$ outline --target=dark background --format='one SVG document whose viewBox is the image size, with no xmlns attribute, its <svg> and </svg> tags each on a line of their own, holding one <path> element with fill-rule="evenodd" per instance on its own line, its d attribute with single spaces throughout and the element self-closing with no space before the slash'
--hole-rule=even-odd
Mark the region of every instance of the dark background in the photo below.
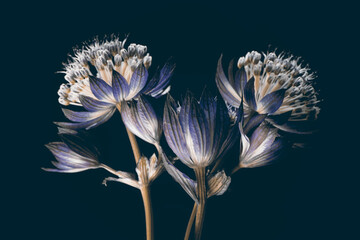
<svg viewBox="0 0 360 240">
<path fill-rule="evenodd" d="M 56 74 L 62 67 L 73 47 L 97 35 L 101 37 L 113 33 L 119 34 L 121 38 L 130 33 L 128 43 L 134 42 L 146 45 L 153 58 L 153 66 L 161 65 L 172 55 L 178 65 L 172 81 L 172 94 L 178 98 L 187 88 L 199 95 L 204 85 L 216 92 L 214 79 L 218 57 L 223 53 L 225 61 L 242 56 L 251 50 L 264 51 L 278 49 L 302 57 L 318 75 L 316 86 L 322 99 L 318 133 L 311 137 L 310 148 L 298 151 L 289 151 L 286 158 L 272 166 L 241 171 L 233 177 L 229 191 L 223 196 L 209 199 L 204 230 L 204 239 L 280 240 L 297 239 L 357 239 L 356 194 L 356 158 L 350 151 L 356 147 L 357 126 L 356 105 L 358 80 L 357 45 L 358 20 L 353 7 L 345 2 L 320 4 L 308 2 L 231 2 L 227 1 L 207 2 L 145 2 L 102 1 L 77 3 L 56 2 L 40 3 L 17 3 L 3 8 L 2 21 L 3 28 L 2 69 L 3 129 L 2 206 L 2 239 L 145 239 L 145 226 L 140 191 L 119 183 L 111 183 L 106 187 L 100 183 L 108 174 L 102 170 L 94 170 L 76 174 L 60 174 L 43 172 L 40 167 L 49 167 L 53 157 L 43 145 L 58 140 L 53 122 L 64 120 L 57 98 L 57 89 L 64 80 L 62 74 Z M 152 191 L 156 239 L 182 239 L 193 202 L 165 172 L 153 185 Z M 103 155 L 103 161 L 116 169 L 134 171 L 133 159 L 120 117 L 116 113 L 111 120 L 90 132 Z M 141 142 L 148 156 L 154 151 Z M 228 155 L 236 157 L 235 151 Z"/>
</svg>

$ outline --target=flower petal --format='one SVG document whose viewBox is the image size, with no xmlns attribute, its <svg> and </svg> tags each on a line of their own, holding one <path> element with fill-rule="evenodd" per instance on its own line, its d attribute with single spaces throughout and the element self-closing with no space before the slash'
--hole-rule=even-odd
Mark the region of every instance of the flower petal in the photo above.
<svg viewBox="0 0 360 240">
<path fill-rule="evenodd" d="M 244 68 L 243 67 L 240 69 L 238 69 L 235 75 L 234 86 L 235 91 L 236 91 L 242 94 L 243 97 L 244 93 L 245 86 L 247 82 L 247 75 Z"/>
<path fill-rule="evenodd" d="M 72 134 L 59 134 L 59 135 L 62 140 L 69 148 L 71 150 L 77 154 L 81 156 L 86 157 L 92 159 L 98 159 L 99 154 L 97 149 L 82 138 L 80 136 Z"/>
<path fill-rule="evenodd" d="M 80 102 L 84 108 L 88 111 L 93 112 L 95 112 L 110 108 L 114 106 L 114 104 L 97 100 L 87 96 L 80 95 L 79 98 Z"/>
<path fill-rule="evenodd" d="M 103 80 L 102 79 L 91 76 L 89 76 L 89 81 L 91 90 L 95 97 L 100 100 L 106 100 L 112 102 L 113 102 L 113 91 L 111 86 L 110 86 Z"/>
<path fill-rule="evenodd" d="M 128 96 L 126 96 L 125 100 L 129 100 L 135 97 L 139 94 L 146 84 L 148 76 L 148 72 L 146 68 L 145 68 L 143 64 L 140 64 L 135 70 L 131 78 L 129 88 L 129 92 Z"/>
<path fill-rule="evenodd" d="M 238 94 L 230 83 L 228 79 L 227 79 L 223 70 L 222 63 L 222 57 L 221 55 L 218 61 L 216 76 L 215 80 L 220 93 L 225 101 L 235 107 L 239 107 L 239 106 L 241 102 L 241 98 L 239 94 Z"/>
<path fill-rule="evenodd" d="M 268 115 L 266 114 L 258 114 L 256 111 L 250 118 L 244 128 L 244 133 L 248 135 L 257 127 L 263 122 Z"/>
<path fill-rule="evenodd" d="M 117 102 L 121 102 L 129 93 L 130 86 L 128 84 L 126 80 L 121 74 L 114 70 L 112 72 L 112 87 L 113 95 L 115 99 Z"/>
<path fill-rule="evenodd" d="M 144 94 L 157 98 L 165 94 L 167 94 L 166 93 L 170 86 L 168 86 L 171 78 L 173 74 L 175 67 L 175 63 L 174 63 L 170 60 L 168 60 L 165 64 L 160 71 L 158 69 L 154 76 L 147 84 L 143 90 Z"/>
<path fill-rule="evenodd" d="M 169 146 L 172 150 L 180 159 L 185 165 L 192 166 L 193 162 L 190 157 L 186 144 L 185 135 L 184 137 L 184 132 L 180 123 L 179 116 L 176 110 L 176 105 L 174 100 L 169 94 L 164 109 L 164 120 L 163 125 L 165 138 Z"/>
<path fill-rule="evenodd" d="M 117 108 L 112 108 L 99 117 L 88 121 L 78 123 L 66 122 L 53 122 L 60 127 L 72 129 L 84 129 L 88 130 L 89 129 L 97 126 L 100 125 L 109 120 L 114 113 L 116 109 Z"/>
<path fill-rule="evenodd" d="M 255 98 L 254 81 L 254 77 L 252 77 L 247 83 L 245 86 L 244 91 L 244 97 L 246 102 L 249 106 L 251 109 L 256 110 L 257 108 L 256 100 Z"/>
<path fill-rule="evenodd" d="M 279 90 L 272 92 L 263 97 L 259 103 L 259 105 L 257 111 L 262 114 L 268 113 L 266 114 L 271 114 L 277 111 L 281 105 L 282 105 L 286 89 L 279 89 Z"/>
<path fill-rule="evenodd" d="M 162 158 L 164 166 L 168 173 L 172 176 L 174 180 L 180 184 L 180 185 L 191 198 L 197 203 L 199 203 L 196 193 L 196 182 L 183 173 L 179 170 L 168 160 L 167 156 L 163 153 L 162 154 Z"/>
<path fill-rule="evenodd" d="M 78 112 L 63 108 L 62 110 L 65 116 L 70 120 L 74 122 L 86 122 L 100 117 L 105 114 L 109 111 L 109 109 L 101 110 L 103 111 L 92 112 L 84 111 Z"/>
</svg>

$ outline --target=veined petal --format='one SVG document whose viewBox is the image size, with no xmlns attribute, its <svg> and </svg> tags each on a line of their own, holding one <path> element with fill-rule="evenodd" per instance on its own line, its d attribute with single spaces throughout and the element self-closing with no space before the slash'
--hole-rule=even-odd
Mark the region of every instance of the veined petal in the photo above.
<svg viewBox="0 0 360 240">
<path fill-rule="evenodd" d="M 242 96 L 244 96 L 244 92 L 245 86 L 247 82 L 247 76 L 244 68 L 243 67 L 240 69 L 238 69 L 235 75 L 234 86 L 235 91 L 236 91 L 242 94 Z"/>
<path fill-rule="evenodd" d="M 244 91 L 244 97 L 246 102 L 252 110 L 257 110 L 257 106 L 255 96 L 254 82 L 254 78 L 252 76 L 245 86 Z"/>
<path fill-rule="evenodd" d="M 223 70 L 222 63 L 222 56 L 220 56 L 217 67 L 216 78 L 215 78 L 218 89 L 224 100 L 230 104 L 235 107 L 239 107 L 239 106 L 241 102 L 241 98 L 240 96 L 231 85 L 228 79 L 227 79 Z"/>
<path fill-rule="evenodd" d="M 76 123 L 68 122 L 53 122 L 60 127 L 72 129 L 84 129 L 88 130 L 89 129 L 97 126 L 109 120 L 114 113 L 116 109 L 116 108 L 113 107 L 107 111 L 102 115 L 99 117 L 88 121 Z"/>
<path fill-rule="evenodd" d="M 95 112 L 110 108 L 114 106 L 114 104 L 97 100 L 87 96 L 80 95 L 79 98 L 80 102 L 84 108 L 88 111 L 93 112 Z"/>
<path fill-rule="evenodd" d="M 129 93 L 129 88 L 130 88 L 125 78 L 119 73 L 117 71 L 113 70 L 112 73 L 112 87 L 113 95 L 115 99 L 117 102 L 121 102 Z"/>
<path fill-rule="evenodd" d="M 175 63 L 173 63 L 170 59 L 169 61 L 165 63 L 165 64 L 160 71 L 158 69 L 154 76 L 147 84 L 143 90 L 144 94 L 157 98 L 167 93 L 165 91 L 169 89 L 169 85 L 170 79 L 173 74 L 175 67 Z"/>
<path fill-rule="evenodd" d="M 62 110 L 65 116 L 70 120 L 74 122 L 86 122 L 100 117 L 105 114 L 109 111 L 109 109 L 101 110 L 103 111 L 92 112 L 84 111 L 78 112 L 63 108 Z"/>
<path fill-rule="evenodd" d="M 282 104 L 283 103 L 284 95 L 286 90 L 285 89 L 281 89 L 276 91 L 275 91 L 268 94 L 264 97 L 263 97 L 259 103 L 257 111 L 261 114 L 271 114 L 277 111 Z"/>
<path fill-rule="evenodd" d="M 89 76 L 89 81 L 91 90 L 95 97 L 100 100 L 106 100 L 110 102 L 114 102 L 113 93 L 112 87 L 110 86 L 103 80 L 102 79 L 91 76 Z"/>
<path fill-rule="evenodd" d="M 129 92 L 128 96 L 126 96 L 125 100 L 129 100 L 137 96 L 144 87 L 146 84 L 148 76 L 148 72 L 146 68 L 141 64 L 135 69 L 135 70 L 131 78 L 129 88 Z"/>
<path fill-rule="evenodd" d="M 59 134 L 59 135 L 63 142 L 67 145 L 69 149 L 81 156 L 83 156 L 92 159 L 98 159 L 99 154 L 97 149 L 89 144 L 89 143 L 82 138 L 77 135 L 71 134 Z"/>
<path fill-rule="evenodd" d="M 167 142 L 172 150 L 180 159 L 185 165 L 192 166 L 193 162 L 190 157 L 186 144 L 185 135 L 184 137 L 184 132 L 180 123 L 179 117 L 177 113 L 175 108 L 176 108 L 174 100 L 169 94 L 164 109 L 164 121 L 163 123 L 164 133 Z"/>
<path fill-rule="evenodd" d="M 243 126 L 242 128 L 243 123 L 241 121 L 239 124 L 239 128 L 241 137 L 240 148 L 240 159 L 244 157 L 247 153 L 250 147 L 250 141 L 249 139 L 245 134 L 243 130 Z"/>
<path fill-rule="evenodd" d="M 180 185 L 191 198 L 197 203 L 199 202 L 197 198 L 196 191 L 196 186 L 197 186 L 196 182 L 183 173 L 179 170 L 168 160 L 167 156 L 163 153 L 162 154 L 162 158 L 164 166 L 168 173 L 172 176 L 174 180 L 180 184 Z"/>
<path fill-rule="evenodd" d="M 250 118 L 244 128 L 244 133 L 247 134 L 251 133 L 251 131 L 260 125 L 265 119 L 268 115 L 266 114 L 258 114 L 256 111 L 253 116 L 252 114 L 250 117 Z"/>
<path fill-rule="evenodd" d="M 265 166 L 269 164 L 272 161 L 278 158 L 279 158 L 283 148 L 283 144 L 282 139 L 278 138 L 276 138 L 269 148 L 268 146 L 264 151 L 257 155 L 253 155 L 241 162 L 242 167 L 251 168 Z"/>
</svg>

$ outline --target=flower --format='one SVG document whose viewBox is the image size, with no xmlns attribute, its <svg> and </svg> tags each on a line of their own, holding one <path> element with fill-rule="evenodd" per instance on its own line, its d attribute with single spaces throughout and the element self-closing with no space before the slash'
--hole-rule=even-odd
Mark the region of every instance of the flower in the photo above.
<svg viewBox="0 0 360 240">
<path fill-rule="evenodd" d="M 273 160 L 279 157 L 284 145 L 283 141 L 279 137 L 278 139 L 277 129 L 272 127 L 268 124 L 264 122 L 260 126 L 255 129 L 251 135 L 250 139 L 246 136 L 243 130 L 242 124 L 239 122 L 239 127 L 241 135 L 240 152 L 239 163 L 238 168 L 251 168 L 264 166 L 268 164 Z"/>
<path fill-rule="evenodd" d="M 63 105 L 74 105 L 84 107 L 86 111 L 77 112 L 67 109 L 63 109 L 65 116 L 74 123 L 67 123 L 61 122 L 56 124 L 62 127 L 74 129 L 84 128 L 88 129 L 106 122 L 113 114 L 122 101 L 129 101 L 137 98 L 142 94 L 148 95 L 157 98 L 165 94 L 170 90 L 169 81 L 175 66 L 172 62 L 167 62 L 162 69 L 158 69 L 153 78 L 148 80 L 148 69 L 151 65 L 152 57 L 147 53 L 147 47 L 135 44 L 129 44 L 127 51 L 124 47 L 125 40 L 122 42 L 115 38 L 114 40 L 102 42 L 95 41 L 95 43 L 75 52 L 75 55 L 65 67 L 65 79 L 69 82 L 66 84 L 62 84 L 58 92 L 59 96 L 59 102 Z"/>
<path fill-rule="evenodd" d="M 248 53 L 243 57 L 238 60 L 238 69 L 234 77 L 232 72 L 233 64 L 231 63 L 229 67 L 229 74 L 227 79 L 223 70 L 221 61 L 222 57 L 219 58 L 216 76 L 216 83 L 223 98 L 227 103 L 236 108 L 240 106 L 241 102 L 244 102 L 244 116 L 251 119 L 250 124 L 244 130 L 247 132 L 259 125 L 264 119 L 279 129 L 284 131 L 296 133 L 302 133 L 307 131 L 300 125 L 305 121 L 309 122 L 317 118 L 319 111 L 317 95 L 312 84 L 314 77 L 307 67 L 302 66 L 299 58 L 295 59 L 292 55 L 287 57 L 282 53 L 277 56 L 274 51 L 263 55 L 257 52 L 253 51 Z"/>
<path fill-rule="evenodd" d="M 102 168 L 118 177 L 117 178 L 109 177 L 102 182 L 106 185 L 107 181 L 114 181 L 121 182 L 130 186 L 140 189 L 144 184 L 148 185 L 159 176 L 163 169 L 161 162 L 157 158 L 154 153 L 149 160 L 143 156 L 139 160 L 135 169 L 139 179 L 136 179 L 134 174 L 122 171 L 117 171 L 106 165 L 99 162 L 99 154 L 96 148 L 88 143 L 76 132 L 76 134 L 70 133 L 68 129 L 59 129 L 59 131 L 64 132 L 59 134 L 63 142 L 53 142 L 46 145 L 46 146 L 53 154 L 57 160 L 52 162 L 56 168 L 42 168 L 43 170 L 51 172 L 74 173 L 92 169 Z"/>
<path fill-rule="evenodd" d="M 42 169 L 46 171 L 57 172 L 72 173 L 84 171 L 90 169 L 95 169 L 100 167 L 100 163 L 98 161 L 98 154 L 93 150 L 87 147 L 76 144 L 72 139 L 79 140 L 77 136 L 68 137 L 72 135 L 64 135 L 60 135 L 64 140 L 66 142 L 53 142 L 46 145 L 46 147 L 50 150 L 57 160 L 57 162 L 54 161 L 52 162 L 56 169 L 46 168 Z"/>
<path fill-rule="evenodd" d="M 216 97 L 211 97 L 205 92 L 199 102 L 188 92 L 181 105 L 176 104 L 173 98 L 169 95 L 165 105 L 163 126 L 166 139 L 168 144 L 175 154 L 179 157 L 180 161 L 195 171 L 200 168 L 204 168 L 208 167 L 214 163 L 220 161 L 222 157 L 233 144 L 237 136 L 237 131 L 235 131 L 237 124 L 232 123 L 226 109 L 225 105 L 218 101 Z M 163 162 L 165 167 L 168 172 L 183 188 L 196 202 L 198 193 L 196 191 L 197 183 L 179 170 L 169 161 L 166 156 L 163 156 Z M 209 196 L 222 193 L 226 190 L 230 180 L 223 172 L 212 175 L 209 170 L 206 174 L 206 181 L 211 181 L 208 185 Z"/>
<path fill-rule="evenodd" d="M 144 97 L 140 96 L 137 100 L 127 102 L 122 104 L 121 115 L 124 123 L 127 128 L 134 134 L 145 141 L 154 145 L 159 145 L 160 140 L 162 132 L 162 126 L 161 121 L 158 117 L 155 111 L 148 100 Z"/>
</svg>

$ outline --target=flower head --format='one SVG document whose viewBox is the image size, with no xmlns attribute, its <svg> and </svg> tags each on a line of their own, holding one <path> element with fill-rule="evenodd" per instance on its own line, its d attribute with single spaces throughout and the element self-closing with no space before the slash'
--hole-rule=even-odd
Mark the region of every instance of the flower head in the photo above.
<svg viewBox="0 0 360 240">
<path fill-rule="evenodd" d="M 237 64 L 239 68 L 234 77 L 232 71 L 232 63 L 229 67 L 229 74 L 227 78 L 223 70 L 220 57 L 218 64 L 216 79 L 217 86 L 222 96 L 227 103 L 235 107 L 239 107 L 242 101 L 244 102 L 244 113 L 245 117 L 252 117 L 256 116 L 257 120 L 253 127 L 259 125 L 265 119 L 281 130 L 300 133 L 301 132 L 296 126 L 296 124 L 307 121 L 316 119 L 319 112 L 319 107 L 317 107 L 318 99 L 312 83 L 314 75 L 310 73 L 308 67 L 303 67 L 300 62 L 300 58 L 296 59 L 292 56 L 287 57 L 283 54 L 277 55 L 273 52 L 262 55 L 258 52 L 252 51 L 239 59 Z"/>
<path fill-rule="evenodd" d="M 64 142 L 53 142 L 46 145 L 46 147 L 50 150 L 57 160 L 57 162 L 54 161 L 52 162 L 56 169 L 42 168 L 47 171 L 58 172 L 72 173 L 84 171 L 90 169 L 95 169 L 100 167 L 100 164 L 98 160 L 98 154 L 95 148 L 92 147 L 85 143 L 82 139 L 75 135 L 70 135 L 60 134 L 60 135 Z"/>
<path fill-rule="evenodd" d="M 188 92 L 181 105 L 176 104 L 173 98 L 169 94 L 164 111 L 164 132 L 167 142 L 172 150 L 180 159 L 183 163 L 192 168 L 201 166 L 206 167 L 213 163 L 214 161 L 219 159 L 233 143 L 234 132 L 225 106 L 215 98 L 209 96 L 205 93 L 201 98 L 199 102 Z"/>
<path fill-rule="evenodd" d="M 67 109 L 63 109 L 65 116 L 75 123 L 56 123 L 62 127 L 75 129 L 84 128 L 90 128 L 98 125 L 108 120 L 113 114 L 117 106 L 124 101 L 129 101 L 137 98 L 142 94 L 148 95 L 156 98 L 166 93 L 170 90 L 169 81 L 174 69 L 175 65 L 170 62 L 166 63 L 162 69 L 158 69 L 154 77 L 148 80 L 148 69 L 151 65 L 152 57 L 147 53 L 147 47 L 136 44 L 129 44 L 127 51 L 124 47 L 124 43 L 115 38 L 113 41 L 97 42 L 80 50 L 76 51 L 75 55 L 65 67 L 65 79 L 69 82 L 66 84 L 62 84 L 58 92 L 59 96 L 59 102 L 63 105 L 75 105 L 84 107 L 86 111 L 80 112 L 74 111 Z"/>
<path fill-rule="evenodd" d="M 272 128 L 269 124 L 263 123 L 253 131 L 250 138 L 246 136 L 240 122 L 239 127 L 241 134 L 240 152 L 239 163 L 238 168 L 251 168 L 264 166 L 270 163 L 274 159 L 278 158 L 284 145 L 282 141 L 278 136 L 276 128 Z"/>
</svg>

